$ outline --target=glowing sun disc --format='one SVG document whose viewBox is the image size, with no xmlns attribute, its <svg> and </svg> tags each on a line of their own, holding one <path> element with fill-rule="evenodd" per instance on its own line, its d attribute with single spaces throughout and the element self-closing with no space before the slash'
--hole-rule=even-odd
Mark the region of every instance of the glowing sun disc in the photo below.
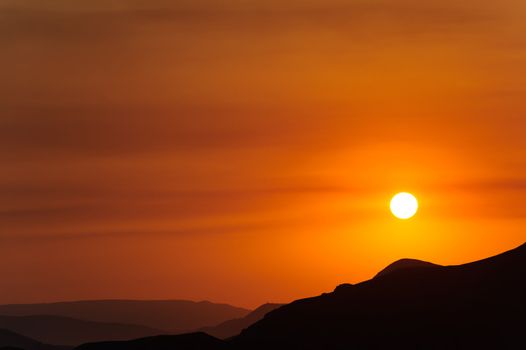
<svg viewBox="0 0 526 350">
<path fill-rule="evenodd" d="M 399 193 L 395 195 L 392 199 L 390 203 L 390 208 L 393 215 L 398 218 L 405 220 L 410 218 L 414 216 L 418 209 L 418 202 L 415 196 L 409 193 L 403 192 L 404 193 Z"/>
</svg>

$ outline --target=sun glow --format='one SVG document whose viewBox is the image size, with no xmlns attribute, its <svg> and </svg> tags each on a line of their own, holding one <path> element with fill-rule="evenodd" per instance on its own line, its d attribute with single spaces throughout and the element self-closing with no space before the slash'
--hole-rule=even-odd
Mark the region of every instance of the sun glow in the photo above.
<svg viewBox="0 0 526 350">
<path fill-rule="evenodd" d="M 414 216 L 418 209 L 418 202 L 415 196 L 409 193 L 403 192 L 404 193 L 399 193 L 393 197 L 390 203 L 390 208 L 393 215 L 398 218 L 406 220 Z"/>
</svg>

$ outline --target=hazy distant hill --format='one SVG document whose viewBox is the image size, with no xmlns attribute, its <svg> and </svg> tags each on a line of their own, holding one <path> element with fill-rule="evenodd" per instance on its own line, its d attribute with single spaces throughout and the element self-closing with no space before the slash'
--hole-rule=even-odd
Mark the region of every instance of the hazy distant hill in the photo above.
<svg viewBox="0 0 526 350">
<path fill-rule="evenodd" d="M 122 300 L 103 300 L 97 301 L 61 302 L 57 303 L 39 304 L 0 305 L 0 315 L 17 316 L 48 315 L 67 317 L 89 321 L 141 325 L 157 329 L 161 329 L 168 333 L 172 332 L 193 330 L 223 322 L 232 319 L 246 316 L 251 311 L 249 310 L 224 304 L 216 304 L 209 302 L 175 301 L 144 301 Z"/>
<path fill-rule="evenodd" d="M 244 349 L 497 349 L 526 349 L 526 244 L 518 248 L 492 258 L 459 266 L 432 266 L 397 269 L 371 280 L 355 285 L 348 285 L 337 288 L 335 292 L 312 298 L 297 301 L 272 312 L 235 338 L 232 345 Z"/>
<path fill-rule="evenodd" d="M 245 317 L 226 321 L 216 326 L 212 327 L 206 327 L 199 330 L 215 337 L 222 339 L 226 339 L 234 336 L 239 334 L 242 330 L 248 327 L 263 318 L 266 314 L 275 309 L 283 305 L 284 304 L 274 304 L 268 303 L 259 307 Z"/>
<path fill-rule="evenodd" d="M 210 350 L 222 350 L 227 348 L 227 344 L 223 341 L 201 332 L 193 333 L 171 336 L 163 336 L 144 338 L 131 341 L 119 342 L 107 342 L 82 345 L 74 350 L 199 350 L 203 349 Z"/>
<path fill-rule="evenodd" d="M 142 326 L 112 323 L 103 323 L 79 320 L 58 316 L 0 316 L 0 327 L 32 338 L 39 341 L 50 344 L 71 345 L 79 345 L 83 343 L 110 340 L 126 340 L 143 337 L 163 334 L 163 331 L 158 330 Z"/>
<path fill-rule="evenodd" d="M 0 348 L 5 350 L 10 349 L 37 350 L 64 350 L 69 348 L 63 347 L 53 346 L 41 343 L 33 339 L 15 333 L 4 329 L 0 329 Z"/>
</svg>

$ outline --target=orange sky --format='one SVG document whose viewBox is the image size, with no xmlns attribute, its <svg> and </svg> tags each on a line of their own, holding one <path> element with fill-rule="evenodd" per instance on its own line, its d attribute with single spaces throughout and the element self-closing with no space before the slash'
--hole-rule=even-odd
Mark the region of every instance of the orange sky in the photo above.
<svg viewBox="0 0 526 350">
<path fill-rule="evenodd" d="M 526 4 L 521 0 L 488 1 L 416 0 L 209 1 L 52 1 L 0 0 L 0 251 L 0 303 L 106 298 L 168 298 L 205 299 L 252 307 L 267 301 L 283 302 L 332 290 L 339 283 L 366 280 L 395 259 L 408 256 L 445 264 L 463 263 L 507 250 L 526 241 L 526 104 Z M 410 221 L 398 221 L 389 214 L 389 197 L 400 191 L 411 191 L 420 199 L 421 211 Z"/>
</svg>

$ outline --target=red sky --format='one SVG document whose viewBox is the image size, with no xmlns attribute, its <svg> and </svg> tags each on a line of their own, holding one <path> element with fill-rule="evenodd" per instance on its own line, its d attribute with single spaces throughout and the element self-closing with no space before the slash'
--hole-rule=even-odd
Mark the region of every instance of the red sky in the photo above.
<svg viewBox="0 0 526 350">
<path fill-rule="evenodd" d="M 522 0 L 484 1 L 349 0 L 275 1 L 55 1 L 0 1 L 0 239 L 0 303 L 107 298 L 164 299 L 168 298 L 205 299 L 253 307 L 266 301 L 283 302 L 328 291 L 340 283 L 364 281 L 396 258 L 411 257 L 446 264 L 458 264 L 491 255 L 525 242 L 526 213 L 526 87 L 526 6 Z M 414 219 L 402 222 L 393 218 L 388 209 L 390 197 L 401 190 L 415 193 L 422 207 Z"/>
</svg>

